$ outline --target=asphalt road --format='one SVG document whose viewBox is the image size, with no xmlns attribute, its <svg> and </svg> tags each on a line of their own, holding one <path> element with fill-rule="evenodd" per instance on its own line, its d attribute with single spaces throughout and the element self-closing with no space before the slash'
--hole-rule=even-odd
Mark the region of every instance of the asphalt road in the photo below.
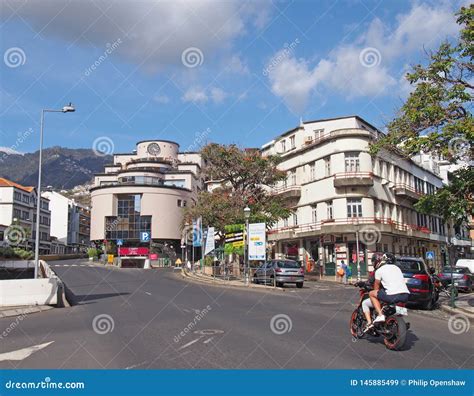
<svg viewBox="0 0 474 396">
<path fill-rule="evenodd" d="M 0 368 L 254 368 L 474 368 L 473 330 L 454 335 L 449 329 L 448 321 L 441 315 L 409 311 L 411 326 L 405 350 L 397 352 L 387 350 L 380 339 L 352 341 L 348 328 L 349 317 L 357 301 L 357 289 L 335 284 L 307 282 L 304 289 L 289 288 L 285 291 L 224 288 L 191 282 L 169 269 L 153 270 L 105 268 L 90 265 L 85 261 L 52 262 L 57 273 L 67 285 L 73 307 L 32 314 L 22 318 L 0 318 L 0 334 L 8 328 L 8 334 L 0 339 Z M 39 345 L 36 349 L 24 349 Z"/>
</svg>

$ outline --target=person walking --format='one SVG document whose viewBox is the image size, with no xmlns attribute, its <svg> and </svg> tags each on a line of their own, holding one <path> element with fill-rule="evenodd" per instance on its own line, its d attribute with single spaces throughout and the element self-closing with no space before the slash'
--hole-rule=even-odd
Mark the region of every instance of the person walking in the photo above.
<svg viewBox="0 0 474 396">
<path fill-rule="evenodd" d="M 347 284 L 347 279 L 348 267 L 344 260 L 341 260 L 341 268 L 343 271 L 342 278 L 342 282 L 345 284 Z"/>
</svg>

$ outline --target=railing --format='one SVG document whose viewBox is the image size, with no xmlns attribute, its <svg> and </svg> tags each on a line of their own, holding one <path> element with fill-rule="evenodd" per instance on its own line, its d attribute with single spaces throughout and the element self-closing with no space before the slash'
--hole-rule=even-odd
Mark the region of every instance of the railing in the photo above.
<svg viewBox="0 0 474 396">
<path fill-rule="evenodd" d="M 371 178 L 373 177 L 373 173 L 371 172 L 364 172 L 356 171 L 354 172 L 341 172 L 334 174 L 334 178 L 337 179 L 349 178 L 354 177 L 367 177 Z"/>
<path fill-rule="evenodd" d="M 409 185 L 404 183 L 396 183 L 394 187 L 395 189 L 400 188 L 402 188 L 421 196 L 425 194 L 423 191 L 420 191 Z"/>
<path fill-rule="evenodd" d="M 272 194 L 281 194 L 285 192 L 292 191 L 296 191 L 301 190 L 301 186 L 299 185 L 293 185 L 289 186 L 272 189 Z"/>
</svg>

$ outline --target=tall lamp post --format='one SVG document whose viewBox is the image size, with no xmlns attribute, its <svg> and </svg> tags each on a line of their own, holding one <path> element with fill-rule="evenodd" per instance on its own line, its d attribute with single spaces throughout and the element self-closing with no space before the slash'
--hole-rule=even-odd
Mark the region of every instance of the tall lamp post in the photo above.
<svg viewBox="0 0 474 396">
<path fill-rule="evenodd" d="M 40 134 L 39 160 L 38 167 L 37 201 L 36 216 L 36 224 L 35 247 L 35 265 L 34 276 L 35 280 L 38 276 L 39 262 L 39 255 L 40 233 L 40 218 L 41 196 L 41 189 L 42 167 L 42 158 L 43 140 L 44 118 L 44 114 L 47 112 L 55 112 L 66 113 L 75 111 L 75 107 L 70 103 L 59 110 L 49 109 L 44 109 L 41 111 Z"/>
<path fill-rule="evenodd" d="M 245 273 L 245 283 L 248 284 L 249 280 L 249 270 L 248 249 L 249 246 L 248 241 L 248 227 L 251 210 L 247 205 L 244 209 L 245 225 L 245 230 L 244 251 L 244 255 L 245 265 L 244 269 Z"/>
</svg>

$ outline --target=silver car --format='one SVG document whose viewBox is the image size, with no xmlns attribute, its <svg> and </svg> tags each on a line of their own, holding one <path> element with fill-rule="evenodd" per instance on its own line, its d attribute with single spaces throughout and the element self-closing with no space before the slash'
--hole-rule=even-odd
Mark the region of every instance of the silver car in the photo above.
<svg viewBox="0 0 474 396">
<path fill-rule="evenodd" d="M 254 283 L 275 284 L 279 287 L 281 287 L 286 283 L 294 283 L 298 288 L 302 288 L 304 283 L 304 270 L 296 261 L 284 259 L 279 260 L 272 260 L 264 263 L 256 269 L 253 279 Z"/>
</svg>

